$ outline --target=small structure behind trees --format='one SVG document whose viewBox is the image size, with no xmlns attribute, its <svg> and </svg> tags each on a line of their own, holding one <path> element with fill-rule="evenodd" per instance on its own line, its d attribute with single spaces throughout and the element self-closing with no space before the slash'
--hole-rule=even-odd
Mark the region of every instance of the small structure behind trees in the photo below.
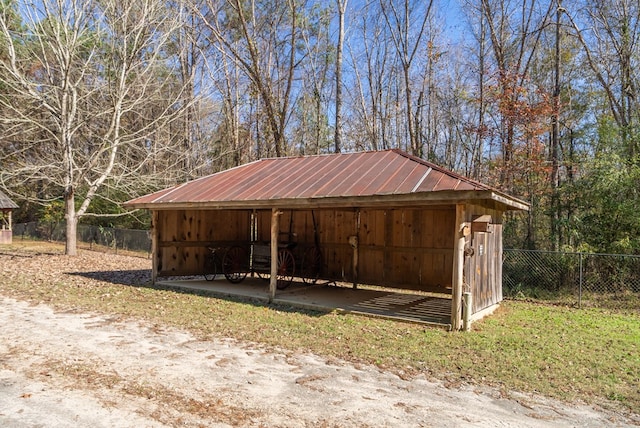
<svg viewBox="0 0 640 428">
<path fill-rule="evenodd" d="M 18 205 L 16 204 L 7 196 L 0 190 L 0 244 L 10 244 L 12 241 L 12 210 L 18 208 Z"/>
</svg>

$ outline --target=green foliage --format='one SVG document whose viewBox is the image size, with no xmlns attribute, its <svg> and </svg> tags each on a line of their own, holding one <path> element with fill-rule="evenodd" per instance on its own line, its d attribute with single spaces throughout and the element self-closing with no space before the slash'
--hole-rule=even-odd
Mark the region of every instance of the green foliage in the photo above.
<svg viewBox="0 0 640 428">
<path fill-rule="evenodd" d="M 50 240 L 57 227 L 64 222 L 64 202 L 57 200 L 41 207 L 39 214 L 39 225 L 46 239 Z"/>
<path fill-rule="evenodd" d="M 48 224 L 57 223 L 61 222 L 64 218 L 64 205 L 62 201 L 54 201 L 50 203 L 43 206 L 40 211 L 40 217 L 41 221 Z"/>
<path fill-rule="evenodd" d="M 640 206 L 640 159 L 628 159 L 624 153 L 624 147 L 620 144 L 619 135 L 616 129 L 605 120 L 601 124 L 598 130 L 598 136 L 600 140 L 583 176 L 573 186 L 567 187 L 566 192 L 574 192 L 580 195 L 576 200 L 577 205 L 575 226 L 581 240 L 582 248 L 596 252 L 636 254 L 640 253 L 640 216 L 637 211 Z"/>
</svg>

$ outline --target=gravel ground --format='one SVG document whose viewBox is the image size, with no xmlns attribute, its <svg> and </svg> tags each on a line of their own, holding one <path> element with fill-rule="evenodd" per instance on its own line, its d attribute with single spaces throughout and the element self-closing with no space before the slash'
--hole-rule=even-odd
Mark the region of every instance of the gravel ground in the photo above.
<svg viewBox="0 0 640 428">
<path fill-rule="evenodd" d="M 229 427 L 456 427 L 574 427 L 635 426 L 640 420 L 577 403 L 568 404 L 538 396 L 509 393 L 507 399 L 501 391 L 475 386 L 447 387 L 422 377 L 405 380 L 372 366 L 355 365 L 342 361 L 324 359 L 314 355 L 276 351 L 226 338 L 202 342 L 184 331 L 111 316 L 73 311 L 59 312 L 43 304 L 35 305 L 0 295 L 0 427 Z M 31 268 L 33 277 L 43 279 L 66 272 L 94 272 L 90 275 L 67 275 L 68 280 L 98 285 L 110 271 L 117 271 L 119 283 L 136 283 L 149 267 L 149 260 L 129 257 L 83 252 L 75 259 L 43 253 L 20 263 L 21 272 Z M 0 252 L 0 279 L 15 274 L 12 255 Z"/>
</svg>

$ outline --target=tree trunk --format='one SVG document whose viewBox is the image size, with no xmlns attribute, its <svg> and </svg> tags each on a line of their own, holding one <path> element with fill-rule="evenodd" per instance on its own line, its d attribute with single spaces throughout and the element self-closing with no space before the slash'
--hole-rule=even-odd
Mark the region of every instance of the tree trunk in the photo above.
<svg viewBox="0 0 640 428">
<path fill-rule="evenodd" d="M 77 256 L 77 220 L 75 208 L 75 200 L 73 188 L 68 188 L 64 196 L 66 229 L 65 250 L 65 255 L 73 256 Z"/>
<path fill-rule="evenodd" d="M 475 136 L 476 140 L 475 148 L 473 159 L 473 173 L 472 177 L 477 180 L 481 180 L 482 172 L 483 151 L 484 149 L 483 144 L 485 136 L 484 108 L 485 104 L 485 42 L 486 38 L 485 27 L 485 17 L 483 13 L 480 13 L 479 54 L 479 71 L 478 76 L 479 80 L 478 111 L 478 128 Z"/>
<path fill-rule="evenodd" d="M 550 149 L 551 165 L 550 181 L 551 187 L 551 244 L 554 251 L 558 250 L 560 246 L 560 235 L 559 230 L 560 214 L 559 197 L 558 193 L 559 183 L 559 119 L 560 97 L 560 23 L 561 25 L 562 4 L 561 0 L 557 0 L 558 2 L 556 15 L 555 42 L 554 71 L 553 110 L 551 120 L 552 129 L 551 136 L 551 151 Z"/>
<path fill-rule="evenodd" d="M 339 24 L 339 29 L 336 62 L 336 97 L 335 106 L 336 110 L 335 115 L 335 125 L 334 148 L 335 153 L 340 153 L 342 144 L 341 138 L 342 128 L 342 118 L 341 114 L 342 102 L 342 62 L 344 39 L 344 17 L 348 0 L 336 0 L 338 10 Z"/>
</svg>

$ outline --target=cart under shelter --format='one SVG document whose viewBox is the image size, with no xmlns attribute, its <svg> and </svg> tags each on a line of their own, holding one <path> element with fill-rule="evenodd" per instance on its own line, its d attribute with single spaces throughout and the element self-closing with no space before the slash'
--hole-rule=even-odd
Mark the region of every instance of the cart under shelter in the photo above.
<svg viewBox="0 0 640 428">
<path fill-rule="evenodd" d="M 226 269 L 246 274 L 253 272 L 270 277 L 270 297 L 275 298 L 283 274 L 309 282 L 341 281 L 353 284 L 368 284 L 400 289 L 449 295 L 451 299 L 451 327 L 460 330 L 464 319 L 478 318 L 489 311 L 502 300 L 502 215 L 509 210 L 528 210 L 527 203 L 399 150 L 263 159 L 128 201 L 126 207 L 150 209 L 152 213 L 153 280 L 165 276 L 202 275 L 212 248 L 224 253 L 233 248 L 242 256 L 226 259 Z M 290 252 L 292 261 L 283 262 L 284 249 Z M 297 267 L 285 272 L 282 262 Z"/>
</svg>

